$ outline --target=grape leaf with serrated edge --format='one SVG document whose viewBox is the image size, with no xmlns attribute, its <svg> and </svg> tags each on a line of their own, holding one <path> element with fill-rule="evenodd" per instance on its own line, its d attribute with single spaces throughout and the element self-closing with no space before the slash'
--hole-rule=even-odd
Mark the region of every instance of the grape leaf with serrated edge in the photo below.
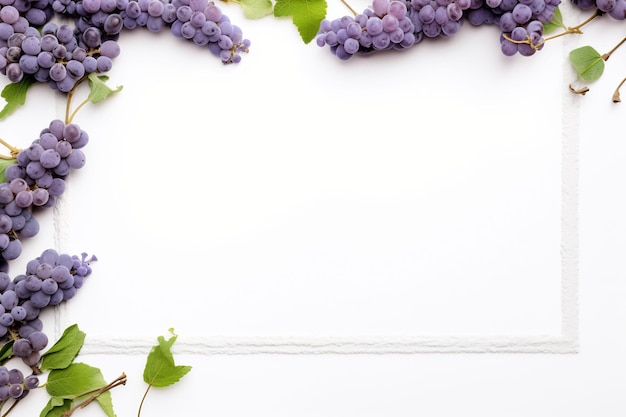
<svg viewBox="0 0 626 417">
<path fill-rule="evenodd" d="M 0 112 L 0 121 L 12 113 L 19 107 L 25 104 L 26 94 L 31 86 L 37 82 L 33 77 L 24 77 L 21 81 L 14 83 L 7 84 L 0 94 L 7 102 Z"/>
<path fill-rule="evenodd" d="M 326 0 L 276 0 L 274 8 L 274 17 L 284 17 L 291 16 L 294 24 L 296 26 L 303 41 L 307 44 L 313 40 L 317 34 L 319 30 L 321 22 L 326 16 L 327 8 L 327 4 Z"/>
<path fill-rule="evenodd" d="M 106 386 L 107 384 L 99 368 L 96 368 L 83 363 L 73 363 L 64 369 L 50 371 L 47 381 L 45 385 L 46 390 L 51 397 L 70 400 L 74 402 L 83 400 L 90 395 L 88 391 L 97 390 Z M 116 417 L 113 408 L 111 393 L 108 390 L 100 394 L 96 399 L 102 409 L 108 417 Z"/>
<path fill-rule="evenodd" d="M 162 336 L 158 336 L 158 344 L 154 346 L 149 353 L 143 375 L 144 382 L 151 386 L 158 387 L 165 387 L 173 384 L 177 382 L 191 370 L 191 366 L 187 366 L 175 365 L 173 356 L 171 349 L 177 338 L 172 329 L 169 330 L 173 337 L 167 340 Z"/>
<path fill-rule="evenodd" d="M 591 46 L 584 46 L 573 50 L 569 54 L 569 58 L 578 75 L 582 80 L 589 81 L 594 81 L 600 78 L 603 73 L 605 65 L 604 60 L 601 54 Z"/>
<path fill-rule="evenodd" d="M 42 355 L 42 361 L 40 367 L 41 370 L 63 369 L 68 367 L 73 361 L 83 346 L 86 334 L 80 330 L 76 324 L 75 324 L 66 328 L 59 340 L 48 350 Z"/>
</svg>

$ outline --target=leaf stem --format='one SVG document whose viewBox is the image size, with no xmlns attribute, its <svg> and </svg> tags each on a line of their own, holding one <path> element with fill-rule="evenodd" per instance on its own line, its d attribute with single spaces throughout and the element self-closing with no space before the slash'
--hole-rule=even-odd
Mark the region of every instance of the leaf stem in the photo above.
<svg viewBox="0 0 626 417">
<path fill-rule="evenodd" d="M 148 386 L 143 395 L 139 405 L 137 417 L 140 417 L 143 405 L 148 393 L 150 390 L 152 386 L 152 384 L 148 384 Z"/>
<path fill-rule="evenodd" d="M 612 97 L 612 101 L 615 103 L 621 102 L 620 93 L 619 91 L 620 89 L 626 81 L 626 78 L 624 78 L 619 84 L 614 92 Z"/>
<path fill-rule="evenodd" d="M 602 12 L 598 9 L 596 9 L 593 15 L 592 15 L 578 25 L 573 27 L 568 27 L 562 32 L 558 34 L 545 38 L 542 43 L 544 43 L 550 40 L 570 34 L 583 34 L 581 29 L 586 25 L 596 18 L 602 15 Z"/>
<path fill-rule="evenodd" d="M 11 405 L 6 412 L 2 414 L 2 417 L 7 417 L 8 414 L 13 410 L 20 400 L 21 399 L 16 399 Z"/>
<path fill-rule="evenodd" d="M 78 106 L 72 113 L 71 110 L 71 103 L 74 96 L 80 84 L 88 77 L 84 76 L 78 80 L 74 86 L 67 94 L 66 110 L 65 123 L 70 124 L 77 113 L 86 103 L 88 99 L 82 102 Z"/>
<path fill-rule="evenodd" d="M 86 399 L 70 409 L 62 413 L 62 417 L 70 417 L 76 410 L 85 408 L 87 406 L 95 400 L 101 395 L 106 392 L 120 385 L 125 385 L 127 381 L 127 377 L 125 373 L 123 373 L 110 383 L 98 389 L 87 391 L 84 393 L 77 395 L 76 398 L 78 398 L 83 395 L 86 395 L 92 392 L 94 393 Z"/>
<path fill-rule="evenodd" d="M 608 52 L 602 55 L 603 60 L 606 61 L 607 61 L 614 52 L 621 46 L 626 42 L 626 37 L 624 37 L 621 41 Z"/>
</svg>

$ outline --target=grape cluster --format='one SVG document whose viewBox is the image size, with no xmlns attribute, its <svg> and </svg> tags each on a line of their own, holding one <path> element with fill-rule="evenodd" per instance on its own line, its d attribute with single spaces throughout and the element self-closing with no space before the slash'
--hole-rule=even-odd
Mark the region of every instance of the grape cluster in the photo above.
<svg viewBox="0 0 626 417">
<path fill-rule="evenodd" d="M 38 257 L 28 262 L 26 268 L 26 273 L 18 275 L 12 280 L 6 272 L 0 272 L 0 343 L 13 342 L 12 349 L 14 356 L 21 358 L 25 364 L 32 367 L 38 364 L 41 357 L 41 351 L 48 345 L 48 338 L 42 330 L 43 326 L 39 316 L 41 311 L 45 308 L 55 306 L 74 297 L 78 289 L 83 287 L 84 279 L 92 273 L 90 263 L 97 259 L 93 256 L 88 259 L 87 254 L 77 255 L 60 254 L 52 249 L 47 249 Z"/>
<path fill-rule="evenodd" d="M 24 374 L 21 370 L 16 368 L 10 369 L 4 366 L 0 366 L 0 403 L 9 399 L 22 399 L 33 389 L 37 388 L 39 385 L 39 379 L 37 375 L 33 374 L 26 376 Z"/>
<path fill-rule="evenodd" d="M 124 29 L 146 28 L 152 32 L 160 32 L 168 28 L 175 37 L 190 41 L 199 46 L 208 48 L 212 53 L 221 58 L 223 63 L 236 63 L 241 61 L 241 53 L 249 51 L 250 41 L 244 38 L 241 28 L 234 24 L 212 1 L 206 0 L 52 0 L 52 7 L 56 12 L 65 14 L 75 18 L 77 28 L 84 31 L 88 27 L 99 28 L 104 40 L 117 40 Z"/>
<path fill-rule="evenodd" d="M 560 4 L 560 0 L 487 0 L 478 7 L 469 12 L 469 21 L 476 26 L 485 23 L 496 23 L 501 30 L 500 39 L 501 50 L 504 55 L 511 56 L 518 53 L 524 56 L 531 56 L 537 51 L 542 49 L 544 44 L 544 25 L 553 19 L 556 7 Z"/>
<path fill-rule="evenodd" d="M 451 36 L 457 33 L 463 23 L 464 11 L 468 9 L 471 5 L 471 0 L 413 0 L 411 3 L 410 16 L 416 27 L 421 28 L 424 35 L 430 38 L 434 38 L 442 35 Z"/>
<path fill-rule="evenodd" d="M 242 30 L 231 22 L 214 3 L 206 0 L 5 0 L 0 3 L 0 71 L 11 83 L 19 82 L 26 77 L 30 77 L 64 93 L 70 92 L 79 82 L 92 73 L 106 73 L 112 69 L 113 61 L 120 53 L 118 39 L 122 30 L 144 27 L 156 33 L 168 27 L 173 35 L 206 48 L 225 63 L 240 63 L 242 53 L 249 51 L 250 41 L 243 38 Z M 53 23 L 51 19 L 56 13 L 72 18 L 75 25 Z"/>
<path fill-rule="evenodd" d="M 88 142 L 89 138 L 87 133 L 74 123 L 67 124 L 56 118 L 40 134 L 39 138 L 33 141 L 29 147 L 18 152 L 16 157 L 17 163 L 11 165 L 5 169 L 6 182 L 0 184 L 0 259 L 7 261 L 15 259 L 22 253 L 22 245 L 20 239 L 35 236 L 39 231 L 39 224 L 33 214 L 35 209 L 53 207 L 65 190 L 65 181 L 71 170 L 82 168 L 86 162 L 85 153 L 81 150 Z"/>
<path fill-rule="evenodd" d="M 7 46 L 0 49 L 0 70 L 12 82 L 19 82 L 26 75 L 31 75 L 39 82 L 48 83 L 53 88 L 65 92 L 69 92 L 81 78 L 93 72 L 103 73 L 109 71 L 112 67 L 112 60 L 119 55 L 120 51 L 119 45 L 113 40 L 102 41 L 100 30 L 92 27 L 86 28 L 84 32 L 77 31 L 67 24 L 58 25 L 53 22 L 48 22 L 42 29 L 41 33 L 33 27 L 28 27 L 24 33 L 14 33 L 7 40 Z"/>
<path fill-rule="evenodd" d="M 354 17 L 346 16 L 331 21 L 326 19 L 322 21 L 316 41 L 319 46 L 329 46 L 332 52 L 341 59 L 346 60 L 358 53 L 365 53 L 380 50 L 409 48 L 422 39 L 421 31 L 416 31 L 416 27 L 408 14 L 407 3 L 401 0 L 374 0 L 372 8 L 368 8 L 362 13 Z"/>
<path fill-rule="evenodd" d="M 128 29 L 134 29 L 138 27 L 144 27 L 153 32 L 159 32 L 168 28 L 175 37 L 189 41 L 201 47 L 206 47 L 215 55 L 221 58 L 223 63 L 240 63 L 242 52 L 248 52 L 250 45 L 250 40 L 244 39 L 242 29 L 231 22 L 229 17 L 223 14 L 220 8 L 207 0 L 131 0 L 124 3 L 125 7 L 120 12 L 124 27 Z"/>
<path fill-rule="evenodd" d="M 611 17 L 617 20 L 626 20 L 626 0 L 572 0 L 572 3 L 582 10 L 588 10 L 597 8 L 599 11 L 607 14 Z"/>
<path fill-rule="evenodd" d="M 501 28 L 500 41 L 502 53 L 508 56 L 518 54 L 528 56 L 543 48 L 543 40 L 544 24 L 552 20 L 560 0 L 373 0 L 371 7 L 355 17 L 346 16 L 339 19 L 322 21 L 316 39 L 317 44 L 322 47 L 329 46 L 332 53 L 342 59 L 348 59 L 358 53 L 365 53 L 385 49 L 404 49 L 419 43 L 425 38 L 437 38 L 455 35 L 466 21 L 475 26 L 493 23 Z M 403 35 L 396 31 L 396 42 L 385 39 L 391 37 L 390 33 L 380 29 L 385 19 L 392 20 L 389 16 L 395 17 L 400 23 L 400 28 L 405 31 Z M 623 1 L 626 5 L 626 0 L 592 0 L 610 2 Z M 395 31 L 395 22 L 388 27 Z M 403 23 L 406 18 L 411 24 Z M 377 34 L 372 35 L 372 27 Z M 375 42 L 376 35 L 381 38 Z"/>
</svg>

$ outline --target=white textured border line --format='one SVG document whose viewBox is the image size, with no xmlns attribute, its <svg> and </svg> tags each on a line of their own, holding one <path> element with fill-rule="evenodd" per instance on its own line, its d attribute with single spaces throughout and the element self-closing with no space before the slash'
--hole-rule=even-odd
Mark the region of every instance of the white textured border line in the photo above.
<svg viewBox="0 0 626 417">
<path fill-rule="evenodd" d="M 579 353 L 578 318 L 578 265 L 579 251 L 578 234 L 579 134 L 578 123 L 579 109 L 577 97 L 564 87 L 562 105 L 562 123 L 561 254 L 561 335 L 528 335 L 512 336 L 496 335 L 474 336 L 443 335 L 439 336 L 417 336 L 318 337 L 314 338 L 277 336 L 273 337 L 179 337 L 174 348 L 175 352 L 208 355 L 225 354 L 229 355 L 268 354 L 401 354 L 424 353 L 537 353 L 564 354 Z M 86 354 L 146 354 L 155 343 L 155 338 L 118 338 L 107 335 L 90 334 L 81 353 Z M 576 41 L 564 40 L 563 55 L 563 82 L 577 78 L 566 55 Z M 63 231 L 65 223 L 62 213 L 67 211 L 61 207 L 55 211 L 55 243 L 61 247 L 65 235 Z M 55 312 L 55 333 L 58 338 L 61 333 L 62 317 L 65 309 L 61 307 Z"/>
</svg>

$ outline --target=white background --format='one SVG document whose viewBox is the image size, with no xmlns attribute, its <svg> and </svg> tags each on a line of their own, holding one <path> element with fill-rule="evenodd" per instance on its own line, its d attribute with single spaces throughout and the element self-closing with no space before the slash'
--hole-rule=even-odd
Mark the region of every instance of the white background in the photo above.
<svg viewBox="0 0 626 417">
<path fill-rule="evenodd" d="M 626 412 L 623 260 L 624 230 L 622 105 L 611 103 L 611 93 L 622 78 L 625 58 L 618 52 L 607 64 L 607 71 L 585 97 L 571 96 L 566 87 L 575 77 L 566 61 L 569 50 L 588 43 L 605 53 L 623 37 L 623 23 L 602 19 L 586 27 L 584 35 L 551 41 L 535 57 L 502 57 L 496 28 L 466 26 L 452 39 L 427 40 L 410 50 L 342 62 L 314 44 L 304 46 L 289 19 L 246 20 L 235 5 L 220 5 L 253 43 L 239 65 L 224 66 L 213 56 L 166 33 L 125 32 L 109 84 L 125 86 L 115 98 L 81 109 L 75 121 L 90 133 L 86 168 L 72 174 L 66 195 L 56 210 L 41 217 L 42 230 L 11 270 L 51 245 L 63 251 L 95 253 L 100 259 L 80 295 L 54 314 L 48 314 L 47 329 L 55 336 L 68 324 L 77 323 L 87 334 L 87 345 L 79 360 L 101 367 L 108 380 L 126 371 L 129 384 L 112 392 L 118 416 L 135 415 L 144 386 L 141 375 L 149 345 L 173 326 L 179 334 L 176 361 L 194 368 L 177 386 L 151 393 L 142 415 L 297 416 L 621 416 Z M 41 85 L 7 123 L 3 138 L 25 147 L 52 118 L 64 116 L 64 101 Z M 46 399 L 41 393 L 15 412 L 39 411 Z M 572 25 L 584 19 L 565 4 L 566 23 Z M 331 19 L 349 13 L 337 2 L 328 6 Z M 565 348 L 553 349 L 552 339 L 565 340 Z M 94 405 L 83 415 L 102 415 Z"/>
</svg>

